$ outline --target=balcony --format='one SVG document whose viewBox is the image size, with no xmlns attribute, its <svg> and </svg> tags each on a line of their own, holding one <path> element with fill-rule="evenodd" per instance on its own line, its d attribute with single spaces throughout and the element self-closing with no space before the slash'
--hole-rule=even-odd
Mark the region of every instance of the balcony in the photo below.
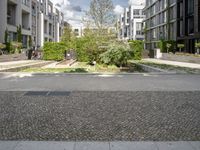
<svg viewBox="0 0 200 150">
<path fill-rule="evenodd" d="M 14 3 L 10 2 L 8 3 L 7 16 L 7 23 L 10 25 L 16 26 L 16 6 L 18 6 Z"/>
<path fill-rule="evenodd" d="M 28 7 L 30 7 L 30 0 L 22 0 L 22 4 Z"/>
</svg>

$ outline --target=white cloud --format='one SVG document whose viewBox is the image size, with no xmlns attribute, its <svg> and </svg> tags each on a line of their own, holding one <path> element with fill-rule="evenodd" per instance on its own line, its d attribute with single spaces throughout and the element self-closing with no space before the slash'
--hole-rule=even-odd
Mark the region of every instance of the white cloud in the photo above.
<svg viewBox="0 0 200 150">
<path fill-rule="evenodd" d="M 55 4 L 59 4 L 66 5 L 70 5 L 70 4 L 69 0 L 50 0 Z"/>
<path fill-rule="evenodd" d="M 124 10 L 124 8 L 122 6 L 118 5 L 116 5 L 114 11 L 116 14 L 122 14 Z"/>
<path fill-rule="evenodd" d="M 80 13 L 76 12 L 77 7 L 72 6 L 72 5 L 69 0 L 52 0 L 52 1 L 55 5 L 58 4 L 60 4 L 56 6 L 56 7 L 61 10 L 64 14 L 64 19 L 73 26 L 81 25 L 82 15 Z"/>
<path fill-rule="evenodd" d="M 140 5 L 145 3 L 145 0 L 129 0 L 129 4 L 134 5 Z"/>
</svg>

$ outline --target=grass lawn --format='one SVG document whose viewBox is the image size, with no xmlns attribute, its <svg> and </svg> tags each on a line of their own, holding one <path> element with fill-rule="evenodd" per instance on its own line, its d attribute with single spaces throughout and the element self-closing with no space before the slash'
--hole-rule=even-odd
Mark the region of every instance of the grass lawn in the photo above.
<svg viewBox="0 0 200 150">
<path fill-rule="evenodd" d="M 23 70 L 20 72 L 25 72 L 40 73 L 77 73 L 75 72 L 80 73 L 84 73 L 89 72 L 83 68 L 30 68 L 28 69 Z"/>
<path fill-rule="evenodd" d="M 137 62 L 139 63 L 150 66 L 158 68 L 165 70 L 171 71 L 175 71 L 179 73 L 185 73 L 196 74 L 200 74 L 200 69 L 195 69 L 184 67 L 170 65 L 157 63 L 148 62 L 140 61 L 141 62 Z"/>
<path fill-rule="evenodd" d="M 145 72 L 140 68 L 139 68 L 133 64 L 129 64 L 128 67 L 120 68 L 114 65 L 106 65 L 98 64 L 94 66 L 87 64 L 89 63 L 83 62 L 77 62 L 77 63 L 70 67 L 66 68 L 31 68 L 20 71 L 23 72 L 40 73 L 112 73 L 129 72 Z"/>
</svg>

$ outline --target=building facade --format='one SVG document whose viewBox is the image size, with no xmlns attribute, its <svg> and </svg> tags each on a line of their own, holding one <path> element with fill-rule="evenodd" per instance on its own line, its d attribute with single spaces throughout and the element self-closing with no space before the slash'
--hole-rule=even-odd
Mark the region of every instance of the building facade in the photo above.
<svg viewBox="0 0 200 150">
<path fill-rule="evenodd" d="M 146 0 L 146 5 L 144 9 L 144 12 L 146 16 L 145 23 L 146 27 L 145 28 L 145 35 L 146 33 L 145 41 L 146 49 L 151 50 L 158 48 L 158 42 L 161 40 L 172 41 L 176 41 L 177 45 L 176 46 L 179 44 L 184 44 L 184 48 L 182 49 L 184 52 L 191 53 L 196 53 L 195 43 L 200 41 L 200 0 Z M 178 48 L 174 49 L 178 51 Z"/>
<path fill-rule="evenodd" d="M 3 0 L 1 1 L 0 2 L 0 21 L 1 19 L 0 26 L 0 42 L 4 44 L 5 38 L 5 32 L 7 29 L 8 33 L 8 37 L 10 41 L 16 41 L 17 39 L 17 27 L 21 26 L 22 30 L 22 41 L 23 47 L 27 47 L 29 44 L 29 40 L 31 40 L 32 46 L 38 47 L 42 47 L 45 41 L 52 41 L 59 42 L 61 36 L 63 31 L 64 21 L 64 17 L 62 13 L 56 8 L 54 7 L 53 3 L 49 0 Z"/>
<path fill-rule="evenodd" d="M 144 16 L 143 11 L 144 5 L 131 5 L 127 8 L 124 8 L 124 13 L 120 15 L 120 17 L 118 21 L 118 39 L 121 40 L 144 40 L 143 25 L 143 21 L 145 18 L 145 14 Z"/>
<path fill-rule="evenodd" d="M 177 15 L 176 11 L 177 9 L 176 0 L 146 0 L 146 5 L 144 9 L 144 12 L 146 16 L 145 23 L 145 36 L 146 34 L 145 41 L 146 49 L 152 50 L 158 47 L 158 43 L 161 39 L 164 40 L 176 40 L 176 29 L 177 31 L 176 24 L 176 18 L 177 20 L 176 13 Z"/>
<path fill-rule="evenodd" d="M 196 53 L 195 44 L 196 42 L 200 42 L 200 0 L 177 0 L 177 43 L 180 43 L 185 45 L 185 46 L 183 50 L 185 52 L 192 53 Z"/>
</svg>

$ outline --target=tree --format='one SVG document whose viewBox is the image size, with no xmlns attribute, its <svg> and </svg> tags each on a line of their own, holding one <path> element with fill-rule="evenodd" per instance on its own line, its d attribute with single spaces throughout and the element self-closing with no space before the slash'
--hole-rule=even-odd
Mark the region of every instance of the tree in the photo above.
<svg viewBox="0 0 200 150">
<path fill-rule="evenodd" d="M 8 43 L 8 29 L 6 29 L 5 32 L 4 38 L 5 44 Z"/>
<path fill-rule="evenodd" d="M 22 43 L 22 31 L 21 26 L 20 24 L 17 28 L 17 41 L 21 43 Z"/>
<path fill-rule="evenodd" d="M 195 43 L 195 47 L 197 48 L 197 54 L 200 54 L 200 42 L 196 42 L 198 43 Z"/>
<path fill-rule="evenodd" d="M 89 16 L 90 16 L 93 21 L 95 25 L 99 30 L 99 33 L 103 33 L 104 30 L 108 28 L 108 26 L 109 26 L 114 23 L 115 16 L 114 14 L 114 10 L 113 12 L 114 7 L 112 1 L 113 0 L 92 0 L 90 4 Z"/>
<path fill-rule="evenodd" d="M 177 46 L 179 49 L 179 51 L 180 53 L 185 46 L 184 44 L 178 44 Z"/>
<path fill-rule="evenodd" d="M 29 48 L 32 47 L 32 38 L 29 34 L 28 39 L 28 46 Z"/>
<path fill-rule="evenodd" d="M 62 38 L 62 42 L 67 42 L 71 41 L 72 37 L 73 36 L 71 27 L 68 25 L 64 27 L 64 32 Z"/>
</svg>

